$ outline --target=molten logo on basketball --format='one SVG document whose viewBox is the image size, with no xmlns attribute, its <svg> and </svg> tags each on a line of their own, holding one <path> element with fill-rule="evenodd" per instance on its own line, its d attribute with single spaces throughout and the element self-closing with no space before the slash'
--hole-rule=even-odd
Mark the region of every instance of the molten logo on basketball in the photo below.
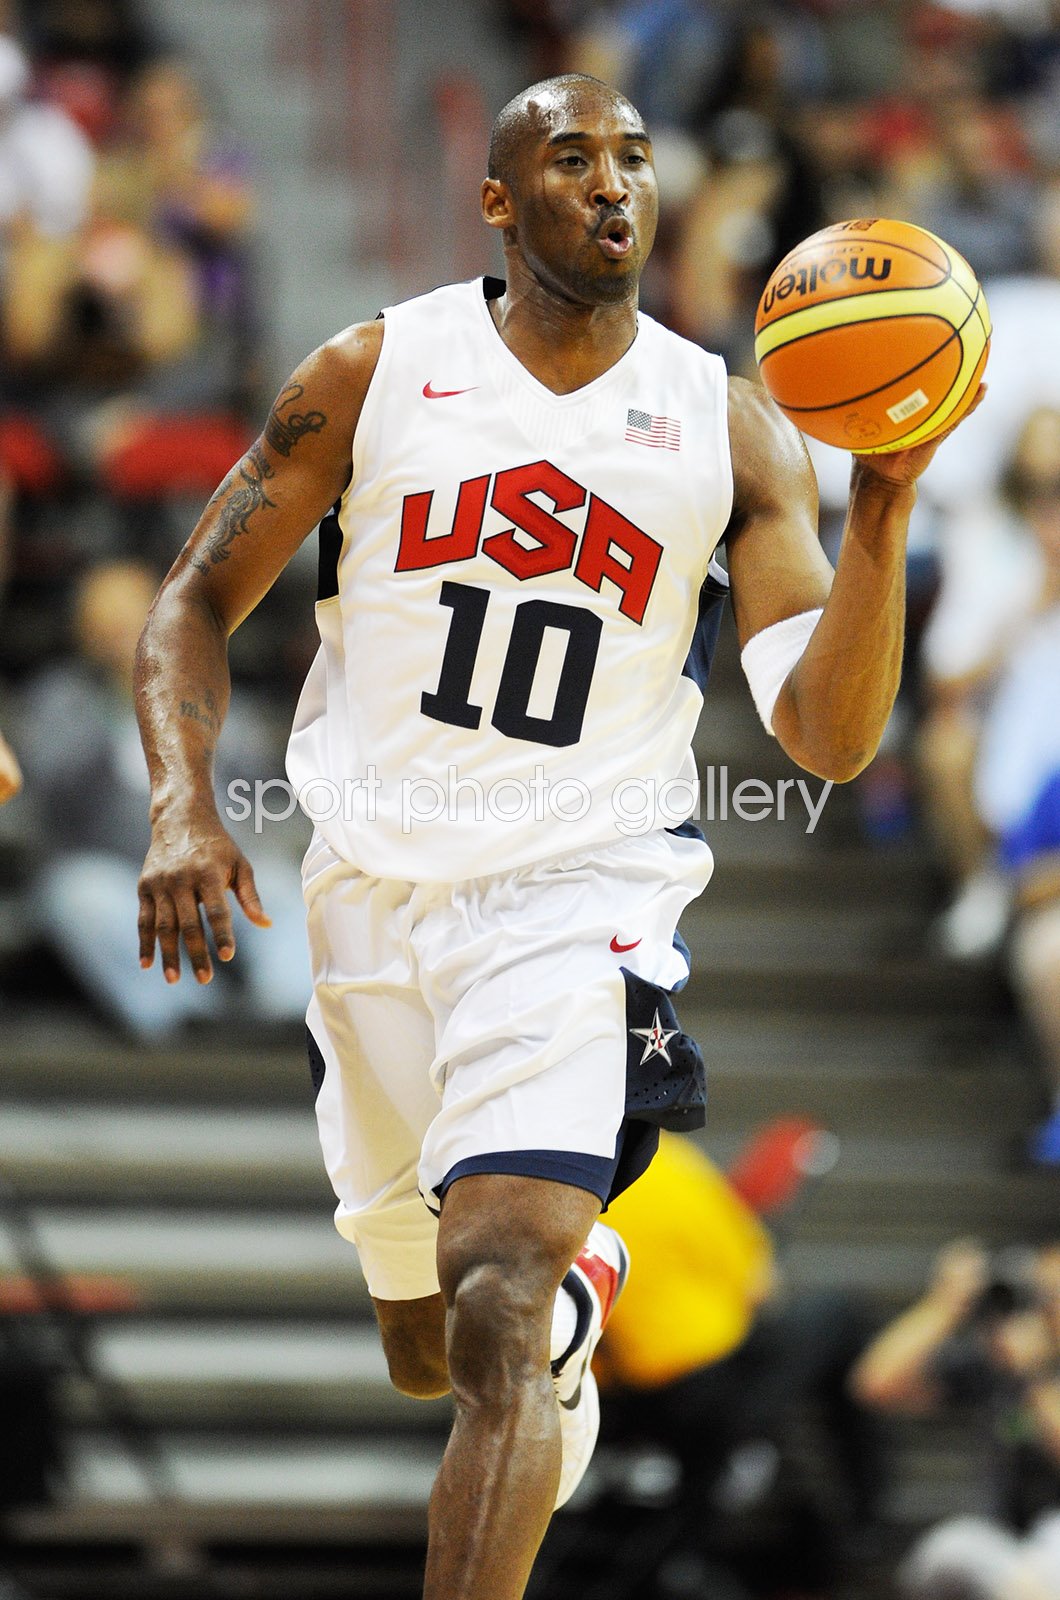
<svg viewBox="0 0 1060 1600">
<path fill-rule="evenodd" d="M 909 448 L 936 436 L 957 422 L 974 401 L 989 349 L 991 324 L 981 287 L 965 259 L 938 237 L 909 223 L 887 218 L 858 218 L 830 226 L 802 241 L 779 263 L 764 288 L 755 323 L 755 356 L 766 388 L 778 406 L 802 431 L 831 445 L 873 453 Z"/>
<path fill-rule="evenodd" d="M 778 300 L 785 300 L 792 295 L 802 296 L 815 293 L 820 289 L 830 288 L 847 276 L 854 282 L 868 281 L 885 282 L 891 275 L 892 259 L 889 255 L 879 259 L 874 255 L 855 255 L 848 259 L 842 256 L 832 256 L 821 262 L 813 262 L 810 266 L 787 272 L 774 283 L 770 283 L 762 302 L 761 315 L 767 317 Z"/>
</svg>

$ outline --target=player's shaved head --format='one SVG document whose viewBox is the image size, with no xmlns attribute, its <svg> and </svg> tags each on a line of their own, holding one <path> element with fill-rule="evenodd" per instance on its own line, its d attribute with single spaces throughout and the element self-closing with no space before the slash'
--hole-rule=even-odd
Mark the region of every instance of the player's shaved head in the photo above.
<svg viewBox="0 0 1060 1600">
<path fill-rule="evenodd" d="M 525 89 L 508 102 L 497 115 L 491 133 L 488 162 L 488 177 L 512 187 L 519 155 L 526 141 L 540 135 L 546 124 L 555 120 L 557 114 L 588 94 L 628 112 L 632 128 L 640 128 L 641 116 L 623 94 L 601 80 L 586 74 L 570 73 L 539 81 Z"/>
</svg>

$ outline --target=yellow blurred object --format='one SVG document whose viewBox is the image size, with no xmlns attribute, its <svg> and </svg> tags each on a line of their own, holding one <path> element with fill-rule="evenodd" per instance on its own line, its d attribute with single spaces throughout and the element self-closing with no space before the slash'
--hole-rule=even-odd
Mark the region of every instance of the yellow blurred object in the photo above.
<svg viewBox="0 0 1060 1600">
<path fill-rule="evenodd" d="M 768 1232 L 718 1169 L 695 1145 L 678 1135 L 662 1133 L 659 1152 L 646 1174 L 611 1205 L 606 1220 L 618 1230 L 630 1249 L 631 1267 L 627 1285 L 611 1316 L 597 1357 L 601 1379 L 637 1388 L 652 1388 L 674 1381 L 729 1354 L 745 1340 L 759 1306 L 772 1290 L 774 1249 Z"/>
</svg>

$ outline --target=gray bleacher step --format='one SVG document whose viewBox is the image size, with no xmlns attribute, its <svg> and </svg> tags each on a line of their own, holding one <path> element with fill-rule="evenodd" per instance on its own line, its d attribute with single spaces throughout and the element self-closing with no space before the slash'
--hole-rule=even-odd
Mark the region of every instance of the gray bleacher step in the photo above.
<svg viewBox="0 0 1060 1600">
<path fill-rule="evenodd" d="M 824 1217 L 861 1234 L 915 1228 L 919 1217 L 935 1227 L 968 1227 L 986 1231 L 1018 1229 L 1022 1220 L 1038 1217 L 1047 1228 L 1060 1200 L 1060 1169 L 1011 1167 L 1011 1139 L 992 1127 L 976 1134 L 967 1129 L 926 1137 L 911 1124 L 900 1133 L 845 1133 L 837 1139 L 834 1166 L 810 1187 L 798 1215 L 799 1233 L 808 1234 Z M 729 1124 L 713 1116 L 701 1138 L 710 1155 L 727 1167 L 745 1144 L 748 1132 L 738 1123 Z"/>
<path fill-rule="evenodd" d="M 685 991 L 678 1000 L 682 1020 L 724 1070 L 756 1072 L 784 1071 L 787 1065 L 819 1070 L 824 1078 L 835 1072 L 885 1070 L 933 1071 L 995 1065 L 1012 1068 L 1011 1039 L 996 1017 L 987 1021 L 974 1015 L 950 1014 L 935 1016 L 869 1005 L 855 1015 L 825 1014 L 795 1010 L 764 1011 L 753 1002 L 744 1008 L 711 1006 Z"/>
<path fill-rule="evenodd" d="M 399 1394 L 390 1383 L 380 1341 L 373 1325 L 323 1326 L 315 1322 L 283 1320 L 258 1325 L 235 1321 L 174 1319 L 161 1324 L 142 1318 L 122 1320 L 116 1327 L 100 1322 L 91 1335 L 89 1349 L 95 1368 L 118 1382 L 143 1421 L 182 1430 L 237 1424 L 292 1434 L 314 1429 L 382 1428 L 399 1433 L 445 1430 L 450 1413 L 448 1401 L 421 1402 Z M 98 1397 L 83 1380 L 67 1381 L 69 1414 L 82 1421 L 97 1417 Z"/>
<path fill-rule="evenodd" d="M 774 967 L 785 961 L 796 971 L 859 972 L 905 959 L 905 953 L 917 948 L 922 920 L 911 911 L 884 900 L 874 903 L 833 905 L 826 917 L 808 917 L 805 910 L 780 900 L 759 904 L 731 904 L 712 902 L 708 893 L 687 908 L 681 919 L 681 933 L 693 953 L 693 973 L 724 963 L 728 969 L 751 970 Z M 941 963 L 918 962 L 932 978 L 950 978 L 950 969 Z"/>
<path fill-rule="evenodd" d="M 55 1198 L 74 1193 L 83 1201 L 148 1195 L 194 1201 L 202 1206 L 244 1204 L 259 1196 L 291 1199 L 304 1191 L 326 1217 L 330 1203 L 312 1118 L 281 1112 L 215 1112 L 206 1118 L 192 1111 L 130 1107 L 116 1114 L 79 1108 L 67 1111 L 5 1109 L 0 1112 L 0 1165 L 24 1197 L 39 1193 Z M 826 1124 L 842 1134 L 840 1172 L 898 1183 L 937 1181 L 973 1186 L 999 1178 L 1007 1188 L 1029 1199 L 1030 1176 L 997 1172 L 1005 1141 L 1021 1124 L 1004 1109 L 1004 1095 L 996 1095 L 997 1115 L 984 1118 L 982 1133 L 969 1132 L 966 1119 L 928 1139 L 917 1107 L 935 1096 L 909 1094 L 904 1105 L 891 1095 L 894 1126 L 867 1130 L 854 1105 L 846 1129 L 828 1112 L 836 1107 L 835 1085 L 820 1083 L 818 1108 Z M 710 1131 L 719 1147 L 735 1139 L 742 1143 L 763 1118 L 726 1102 L 724 1088 L 715 1087 L 711 1100 Z M 807 1105 L 790 1103 L 777 1105 L 777 1111 L 808 1114 Z M 967 1088 L 959 1103 L 967 1109 Z"/>
<path fill-rule="evenodd" d="M 128 1105 L 0 1105 L 0 1167 L 24 1199 L 59 1201 L 73 1197 L 97 1203 L 104 1198 L 250 1205 L 319 1204 L 323 1215 L 332 1204 L 311 1110 L 300 1111 Z M 967 1137 L 967 1104 L 974 1102 L 990 1138 L 977 1145 L 975 1158 L 984 1168 L 996 1162 L 1000 1141 L 1015 1138 L 1038 1115 L 1038 1096 L 1030 1076 L 1004 1071 L 972 1070 L 940 1076 L 896 1068 L 821 1070 L 820 1066 L 728 1069 L 707 1035 L 704 1039 L 709 1061 L 709 1128 L 714 1139 L 741 1144 L 771 1117 L 810 1116 L 844 1137 L 874 1135 L 876 1152 L 893 1148 L 879 1140 L 914 1133 L 921 1140 Z M 951 1159 L 956 1145 L 938 1147 L 934 1162 Z M 894 1159 L 902 1171 L 908 1166 L 904 1153 Z"/>
<path fill-rule="evenodd" d="M 995 1242 L 1033 1233 L 1051 1236 L 1060 1195 L 1060 1179 L 1023 1177 L 1004 1178 L 996 1173 L 983 1174 L 979 1183 L 910 1175 L 888 1181 L 851 1173 L 844 1179 L 837 1172 L 824 1181 L 797 1217 L 798 1236 L 808 1244 L 849 1241 L 871 1250 L 890 1241 L 921 1240 L 941 1242 L 967 1233 Z M 1038 1224 L 1027 1224 L 1029 1215 L 1043 1219 Z"/>
<path fill-rule="evenodd" d="M 347 1512 L 350 1533 L 368 1533 L 374 1513 L 384 1520 L 390 1511 L 421 1523 L 444 1442 L 427 1438 L 401 1438 L 395 1442 L 308 1435 L 287 1440 L 234 1433 L 221 1438 L 214 1434 L 155 1434 L 174 1482 L 189 1534 L 194 1526 L 195 1513 L 244 1516 L 256 1509 L 282 1518 L 286 1511 Z M 137 1463 L 117 1440 L 95 1429 L 77 1429 L 70 1439 L 70 1480 L 66 1506 L 72 1513 L 79 1507 L 135 1507 L 141 1516 L 152 1503 L 151 1489 Z"/>
<path fill-rule="evenodd" d="M 731 1007 L 743 1012 L 800 1011 L 817 1016 L 825 1029 L 833 1016 L 851 1017 L 885 1010 L 943 1021 L 977 1018 L 989 1026 L 1005 1003 L 1005 990 L 1001 976 L 992 970 L 953 966 L 944 970 L 913 952 L 874 959 L 853 952 L 846 962 L 820 956 L 806 936 L 801 949 L 787 952 L 777 949 L 727 951 L 720 943 L 702 951 L 686 991 L 689 1000 L 716 1013 Z"/>
<path fill-rule="evenodd" d="M 257 1110 L 245 1108 L 235 1111 L 139 1107 L 0 1107 L 0 1167 L 23 1196 L 80 1197 L 85 1198 L 149 1196 L 159 1199 L 237 1200 L 246 1203 L 273 1195 L 319 1203 L 324 1217 L 331 1203 L 331 1191 L 323 1168 L 312 1111 Z"/>
<path fill-rule="evenodd" d="M 754 774 L 768 779 L 777 775 L 808 776 L 794 765 L 784 753 L 777 740 L 768 735 L 759 722 L 746 684 L 741 674 L 735 678 L 724 672 L 713 678 L 708 688 L 703 710 L 693 740 L 693 747 L 699 762 L 728 763 L 734 770 L 739 768 L 741 776 Z M 820 780 L 812 779 L 816 792 Z"/>
<path fill-rule="evenodd" d="M 190 1502 L 181 1498 L 164 1504 L 128 1495 L 117 1499 L 87 1492 L 44 1509 L 14 1510 L 5 1519 L 5 1527 L 17 1538 L 33 1546 L 106 1546 L 118 1544 L 160 1551 L 166 1560 L 205 1544 L 285 1546 L 300 1550 L 326 1546 L 423 1544 L 426 1536 L 427 1500 L 436 1467 L 429 1461 L 414 1466 L 398 1461 L 391 1470 L 408 1474 L 408 1489 L 403 1499 L 380 1504 L 370 1499 L 333 1503 L 331 1496 L 313 1497 L 309 1478 L 305 1500 L 276 1501 L 234 1498 Z M 227 1462 L 231 1485 L 240 1482 L 240 1461 Z M 185 1594 L 190 1591 L 169 1585 L 164 1594 Z M 139 1599 L 146 1591 L 139 1585 L 127 1593 Z M 259 1595 L 263 1590 L 242 1588 L 237 1593 Z M 303 1592 L 296 1582 L 287 1595 Z M 105 1591 L 92 1589 L 87 1592 L 101 1597 Z M 336 1476 L 341 1489 L 345 1481 L 340 1473 Z"/>
<path fill-rule="evenodd" d="M 967 1132 L 968 1105 L 975 1104 L 980 1121 L 998 1137 L 1026 1128 L 1039 1113 L 1039 1097 L 1029 1074 L 1015 1072 L 1007 1059 L 986 1066 L 931 1074 L 923 1064 L 892 1066 L 885 1064 L 824 1067 L 815 1062 L 747 1063 L 732 1068 L 706 1035 L 703 1042 L 707 1052 L 710 1126 L 734 1126 L 747 1132 L 772 1118 L 795 1114 L 811 1117 L 841 1135 L 915 1132 L 923 1139 Z"/>
<path fill-rule="evenodd" d="M 65 1026 L 58 1020 L 24 1021 L 4 1045 L 4 1092 L 26 1104 L 93 1102 L 118 1114 L 118 1107 L 132 1101 L 192 1105 L 201 1110 L 225 1105 L 286 1106 L 305 1113 L 311 1105 L 311 1087 L 304 1049 L 299 1044 L 269 1045 L 267 1031 L 253 1047 L 229 1036 L 224 1028 L 192 1045 L 136 1047 L 80 1020 Z M 1012 1072 L 1011 1045 L 994 1024 L 972 1014 L 890 1013 L 875 1005 L 856 1015 L 763 1008 L 754 997 L 742 1009 L 729 1000 L 722 1006 L 702 1002 L 693 990 L 683 993 L 678 1004 L 684 1026 L 701 1042 L 712 1070 L 734 1075 L 792 1071 L 819 1072 L 824 1081 L 834 1073 L 908 1070 L 925 1073 L 976 1067 Z"/>
<path fill-rule="evenodd" d="M 54 1268 L 62 1273 L 116 1275 L 127 1285 L 142 1311 L 246 1309 L 254 1304 L 299 1313 L 370 1315 L 367 1294 L 355 1249 L 337 1235 L 327 1208 L 303 1213 L 259 1211 L 252 1216 L 230 1211 L 119 1205 L 115 1202 L 95 1212 L 82 1207 L 37 1206 L 32 1210 L 46 1256 Z M 0 1273 L 19 1273 L 20 1265 L 9 1234 L 0 1226 Z"/>
<path fill-rule="evenodd" d="M 996 1129 L 971 1130 L 966 1124 L 954 1133 L 925 1140 L 914 1123 L 886 1133 L 847 1130 L 836 1142 L 836 1160 L 820 1187 L 853 1181 L 915 1187 L 931 1184 L 974 1192 L 979 1184 L 996 1184 L 1021 1194 L 1025 1201 L 1040 1197 L 1041 1186 L 1054 1182 L 1048 1173 L 1030 1170 L 1021 1173 L 1004 1171 L 998 1157 L 999 1135 Z M 748 1137 L 738 1122 L 728 1124 L 719 1117 L 707 1131 L 706 1141 L 727 1163 Z"/>
<path fill-rule="evenodd" d="M 200 1106 L 240 1103 L 309 1109 L 312 1105 L 312 1089 L 304 1043 L 288 1033 L 264 1029 L 252 1043 L 221 1026 L 215 1032 L 181 1041 L 151 1045 L 136 1045 L 81 1017 L 24 1016 L 4 1040 L 3 1087 L 5 1096 L 43 1104 L 94 1101 L 106 1104 L 134 1100 L 183 1101 Z"/>
<path fill-rule="evenodd" d="M 914 1233 L 903 1227 L 889 1238 L 882 1230 L 870 1239 L 858 1239 L 845 1232 L 832 1237 L 805 1237 L 802 1218 L 798 1217 L 791 1237 L 782 1232 L 780 1260 L 784 1283 L 796 1288 L 833 1291 L 839 1288 L 862 1297 L 883 1318 L 895 1315 L 925 1293 L 939 1249 L 954 1237 L 953 1229 L 933 1228 L 926 1212 Z M 982 1233 L 983 1242 L 990 1248 L 1002 1248 L 1034 1236 L 1055 1238 L 1055 1206 L 1035 1229 L 1025 1223 L 1017 1231 L 1000 1227 Z"/>
<path fill-rule="evenodd" d="M 889 917 L 899 914 L 915 920 L 915 937 L 922 939 L 924 914 L 933 908 L 937 898 L 932 874 L 926 871 L 922 858 L 910 852 L 870 854 L 849 847 L 825 850 L 792 837 L 789 829 L 766 830 L 746 827 L 736 830 L 710 830 L 716 857 L 715 873 L 699 904 L 706 916 L 716 908 L 742 906 L 810 915 L 816 920 L 840 904 Z M 740 854 L 725 854 L 731 839 L 739 842 Z"/>
<path fill-rule="evenodd" d="M 330 1440 L 304 1441 L 263 1451 L 259 1440 L 235 1437 L 229 1440 L 162 1438 L 179 1486 L 180 1498 L 164 1503 L 152 1498 L 135 1465 L 109 1440 L 84 1431 L 73 1439 L 73 1481 L 70 1492 L 52 1509 L 14 1512 L 10 1523 L 16 1533 L 35 1542 L 131 1543 L 193 1547 L 209 1541 L 316 1544 L 423 1539 L 427 1504 L 441 1445 L 403 1441 L 396 1446 Z M 897 1453 L 898 1481 L 885 1506 L 888 1521 L 918 1525 L 973 1504 L 976 1485 L 967 1454 L 957 1438 L 927 1443 L 902 1428 Z"/>
</svg>

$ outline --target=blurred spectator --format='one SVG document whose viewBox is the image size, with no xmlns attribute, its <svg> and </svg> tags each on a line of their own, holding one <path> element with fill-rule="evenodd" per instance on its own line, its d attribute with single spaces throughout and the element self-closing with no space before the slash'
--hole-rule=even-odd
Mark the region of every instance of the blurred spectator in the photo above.
<svg viewBox="0 0 1060 1600">
<path fill-rule="evenodd" d="M 880 104 L 870 116 L 883 173 L 884 213 L 901 216 L 935 231 L 967 257 L 981 278 L 1024 271 L 1032 264 L 1032 168 L 1019 125 L 1009 108 L 989 95 L 989 57 L 977 24 L 941 7 L 922 6 L 907 11 L 908 60 L 902 95 Z"/>
<path fill-rule="evenodd" d="M 987 1481 L 983 1488 L 991 1514 L 956 1517 L 929 1531 L 910 1553 L 900 1575 L 904 1593 L 919 1600 L 1015 1600 L 1016 1595 L 1055 1597 L 1060 1589 L 1060 1246 L 1006 1255 L 994 1262 L 975 1241 L 957 1241 L 941 1251 L 925 1295 L 887 1327 L 863 1354 L 851 1377 L 852 1392 L 866 1405 L 910 1415 L 931 1415 L 950 1409 L 968 1411 L 980 1421 Z"/>
<path fill-rule="evenodd" d="M 108 486 L 113 463 L 141 429 L 157 392 L 191 355 L 201 335 L 192 264 L 180 251 L 156 239 L 126 212 L 108 187 L 105 168 L 100 174 L 91 215 L 79 232 L 61 239 L 24 229 L 13 242 L 0 292 L 0 313 L 8 359 L 7 398 L 43 449 L 55 452 L 63 479 L 93 490 Z M 229 441 L 212 479 L 215 484 L 240 451 Z"/>
<path fill-rule="evenodd" d="M 710 86 L 691 109 L 688 121 L 708 152 L 709 170 L 688 207 L 675 251 L 673 320 L 680 331 L 725 354 L 734 370 L 752 370 L 753 309 L 765 279 L 781 256 L 825 222 L 820 185 L 812 162 L 797 133 L 798 121 L 788 88 L 782 35 L 774 22 L 752 15 L 731 28 L 726 62 L 718 86 Z"/>
<path fill-rule="evenodd" d="M 979 31 L 989 45 L 992 88 L 996 97 L 1010 107 L 1020 126 L 1028 150 L 1042 172 L 1060 166 L 1060 9 L 1054 0 L 948 0 L 951 11 L 972 16 Z"/>
<path fill-rule="evenodd" d="M 735 6 L 733 0 L 625 0 L 622 4 L 600 10 L 571 38 L 567 70 L 587 72 L 619 87 L 635 104 L 652 131 L 673 126 L 687 128 L 692 111 L 717 84 L 726 58 Z"/>
<path fill-rule="evenodd" d="M 984 818 L 999 840 L 1000 861 L 1013 878 L 1017 911 L 1011 939 L 1011 971 L 1018 997 L 1036 1035 L 1053 1104 L 1052 1113 L 1031 1138 L 1030 1153 L 1034 1159 L 1060 1165 L 1060 690 L 1060 460 L 1051 482 L 1040 484 L 1031 515 L 1048 563 L 1050 609 L 1043 613 L 1011 657 L 987 716 L 976 778 L 977 795 Z"/>
<path fill-rule="evenodd" d="M 626 1240 L 637 1267 L 612 1315 L 598 1354 L 600 1375 L 616 1392 L 608 1412 L 619 1409 L 627 1436 L 641 1435 L 672 1452 L 682 1466 L 682 1501 L 702 1519 L 724 1494 L 726 1477 L 754 1462 L 764 1474 L 763 1497 L 778 1464 L 792 1422 L 792 1404 L 812 1399 L 820 1407 L 833 1474 L 832 1526 L 864 1526 L 871 1516 L 882 1477 L 874 1424 L 850 1398 L 845 1379 L 869 1332 L 862 1310 L 844 1292 L 787 1292 L 779 1284 L 770 1234 L 731 1184 L 692 1142 L 663 1132 L 659 1152 L 647 1174 L 614 1202 L 608 1216 Z"/>
<path fill-rule="evenodd" d="M 31 66 L 16 42 L 0 34 L 0 234 L 5 255 L 12 236 L 25 230 L 48 239 L 63 239 L 78 230 L 87 215 L 94 163 L 93 153 L 84 135 L 65 113 L 53 105 L 35 103 L 28 99 Z"/>
<path fill-rule="evenodd" d="M 576 14 L 585 7 L 576 0 L 500 0 L 499 9 L 502 22 L 508 32 L 522 47 L 528 62 L 527 81 L 535 81 L 569 70 L 568 53 L 568 36 Z"/>
<path fill-rule="evenodd" d="M 241 1018 L 250 1025 L 303 1018 L 308 981 L 304 943 L 304 917 L 297 866 L 284 852 L 278 830 L 245 840 L 253 858 L 261 897 L 275 923 L 271 931 L 240 930 L 238 959 L 206 988 L 189 982 L 167 986 L 158 965 L 148 973 L 139 971 L 133 929 L 139 868 L 149 840 L 148 783 L 133 710 L 132 675 L 135 646 L 157 585 L 153 574 L 141 564 L 110 562 L 90 570 L 77 585 L 74 610 L 75 654 L 40 674 L 28 687 L 23 703 L 21 744 L 28 791 L 39 818 L 45 861 L 35 894 L 44 931 L 89 995 L 131 1034 L 146 1041 L 163 1038 L 188 1019 Z M 217 764 L 219 797 L 231 781 L 269 778 L 272 753 L 258 718 L 236 696 L 228 716 Z"/>
<path fill-rule="evenodd" d="M 182 250 L 194 265 L 198 309 L 206 327 L 214 366 L 207 375 L 213 388 L 202 397 L 215 402 L 244 394 L 252 376 L 240 365 L 255 354 L 250 343 L 257 333 L 250 260 L 250 244 L 256 204 L 248 153 L 229 134 L 212 126 L 188 67 L 176 59 L 163 59 L 148 66 L 132 83 L 129 101 L 130 142 L 111 158 L 112 180 L 121 188 L 128 209 L 159 238 Z M 219 358 L 228 363 L 228 371 L 218 369 Z"/>
<path fill-rule="evenodd" d="M 600 8 L 579 28 L 573 29 L 566 61 L 567 69 L 592 73 L 618 85 L 644 115 L 651 130 L 676 127 L 693 130 L 702 119 L 703 107 L 725 95 L 736 78 L 765 51 L 789 94 L 802 97 L 819 94 L 828 82 L 822 30 L 810 7 L 771 4 L 764 0 L 748 6 L 733 0 L 624 0 L 615 6 Z M 755 36 L 750 59 L 746 50 L 748 35 Z"/>
<path fill-rule="evenodd" d="M 45 493 L 64 483 L 82 495 L 96 496 L 112 531 L 102 547 L 172 557 L 158 508 L 181 497 L 210 494 L 249 442 L 243 402 L 257 386 L 257 321 L 248 263 L 248 228 L 254 200 L 244 163 L 231 146 L 211 132 L 184 68 L 166 61 L 146 70 L 131 89 L 127 140 L 100 158 L 90 214 L 79 229 L 62 239 L 24 228 L 13 241 L 0 291 L 0 311 L 8 359 L 10 400 L 39 450 L 51 451 L 58 465 L 44 481 Z M 74 530 L 72 558 L 89 553 L 75 541 L 92 519 L 66 517 Z"/>
<path fill-rule="evenodd" d="M 102 68 L 121 82 L 148 59 L 153 49 L 151 37 L 143 22 L 141 7 L 133 0 L 20 0 L 19 9 L 21 24 L 33 56 L 46 67 L 71 63 Z"/>
<path fill-rule="evenodd" d="M 199 333 L 191 266 L 180 253 L 157 242 L 127 213 L 102 172 L 97 186 L 91 217 L 77 235 L 61 240 L 26 231 L 13 243 L 4 290 L 4 326 L 10 363 L 43 394 L 45 407 L 57 418 L 70 410 L 73 395 L 85 401 L 106 398 L 189 352 Z"/>
<path fill-rule="evenodd" d="M 980 956 L 996 948 L 1004 931 L 1008 906 L 1006 885 L 994 865 L 991 835 L 982 822 L 973 793 L 973 775 L 985 711 L 1006 661 L 1032 619 L 1060 601 L 1060 540 L 1053 529 L 1060 486 L 1060 410 L 1040 407 L 1027 418 L 996 496 L 942 520 L 940 541 L 941 583 L 938 598 L 924 635 L 922 648 L 925 706 L 918 744 L 926 816 L 957 892 L 937 928 L 943 948 L 958 959 Z"/>
</svg>

